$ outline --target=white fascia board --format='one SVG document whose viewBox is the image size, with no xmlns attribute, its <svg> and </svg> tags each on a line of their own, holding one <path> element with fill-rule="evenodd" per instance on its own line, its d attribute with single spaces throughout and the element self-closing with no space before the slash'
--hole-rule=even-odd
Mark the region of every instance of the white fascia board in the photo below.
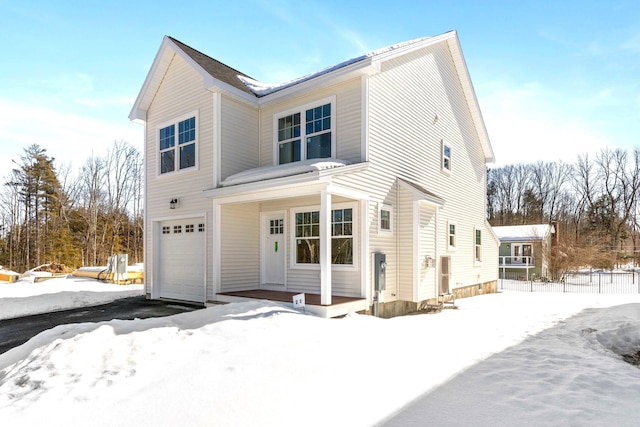
<svg viewBox="0 0 640 427">
<path fill-rule="evenodd" d="M 321 182 L 324 189 L 326 182 L 320 181 L 318 171 L 296 175 L 236 185 L 205 190 L 203 193 L 204 197 L 217 199 L 243 195 L 260 192 L 265 192 L 273 190 L 284 190 L 304 184 L 309 185 L 314 182 Z"/>
<path fill-rule="evenodd" d="M 473 122 L 480 142 L 482 147 L 485 158 L 485 163 L 490 163 L 495 162 L 495 157 L 484 121 L 470 76 L 466 62 L 463 55 L 459 40 L 454 31 L 453 37 L 449 37 L 447 41 L 462 87 Z"/>
<path fill-rule="evenodd" d="M 349 168 L 351 172 L 365 170 L 369 164 L 355 164 L 324 171 L 318 171 L 267 180 L 210 189 L 203 192 L 204 197 L 216 199 L 220 203 L 234 203 L 274 199 L 302 196 L 317 193 L 321 191 L 329 191 L 334 194 L 358 200 L 369 200 L 369 194 L 331 183 L 331 176 L 339 174 L 331 171 Z M 344 174 L 350 171 L 341 171 Z"/>
<path fill-rule="evenodd" d="M 258 103 L 258 98 L 255 96 L 248 93 L 242 91 L 236 88 L 213 77 L 207 73 L 207 75 L 203 77 L 203 84 L 204 88 L 212 92 L 219 92 L 221 91 L 242 102 L 252 104 L 250 105 L 256 106 Z"/>
<path fill-rule="evenodd" d="M 379 69 L 381 64 L 382 63 L 401 56 L 413 51 L 437 44 L 443 41 L 456 37 L 456 31 L 450 31 L 440 35 L 426 38 L 417 42 L 404 45 L 376 55 L 373 58 L 373 65 Z"/>
<path fill-rule="evenodd" d="M 167 36 L 165 36 L 152 64 L 129 115 L 129 119 L 135 122 L 146 121 L 146 112 L 163 78 L 176 51 L 176 47 Z"/>
</svg>

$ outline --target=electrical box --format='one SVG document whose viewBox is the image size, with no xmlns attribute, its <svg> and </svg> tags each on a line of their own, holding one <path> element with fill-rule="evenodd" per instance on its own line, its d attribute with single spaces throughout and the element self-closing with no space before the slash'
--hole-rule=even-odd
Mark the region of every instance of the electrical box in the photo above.
<svg viewBox="0 0 640 427">
<path fill-rule="evenodd" d="M 114 263 L 113 267 L 114 271 L 114 282 L 122 282 L 127 281 L 128 254 L 118 254 L 113 256 Z"/>
<path fill-rule="evenodd" d="M 386 254 L 382 253 L 374 253 L 374 290 L 378 292 L 386 290 L 386 269 L 387 265 L 386 260 Z"/>
</svg>

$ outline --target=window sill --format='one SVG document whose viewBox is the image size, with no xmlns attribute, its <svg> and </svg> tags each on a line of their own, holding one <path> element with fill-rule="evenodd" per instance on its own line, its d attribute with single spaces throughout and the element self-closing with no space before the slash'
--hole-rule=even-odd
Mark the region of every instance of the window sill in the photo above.
<svg viewBox="0 0 640 427">
<path fill-rule="evenodd" d="M 199 167 L 197 165 L 191 167 L 179 170 L 160 174 L 156 174 L 156 178 L 161 179 L 165 179 L 169 177 L 181 176 L 199 171 Z"/>
</svg>

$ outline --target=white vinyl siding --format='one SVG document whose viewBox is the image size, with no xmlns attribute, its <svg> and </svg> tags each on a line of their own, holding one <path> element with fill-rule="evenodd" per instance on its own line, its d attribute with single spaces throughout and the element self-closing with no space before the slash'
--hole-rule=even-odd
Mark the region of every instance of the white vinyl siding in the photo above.
<svg viewBox="0 0 640 427">
<path fill-rule="evenodd" d="M 427 262 L 427 258 L 434 259 L 436 252 L 436 243 L 435 239 L 436 233 L 436 208 L 423 202 L 419 202 L 419 222 L 420 226 L 419 233 L 419 252 L 417 255 L 419 267 L 419 281 L 416 302 L 423 301 L 436 296 L 436 279 L 434 266 L 429 266 Z"/>
<path fill-rule="evenodd" d="M 385 178 L 397 176 L 413 181 L 446 201 L 438 213 L 439 225 L 436 231 L 439 256 L 448 252 L 447 220 L 456 225 L 456 251 L 451 253 L 452 271 L 451 286 L 463 286 L 496 279 L 495 271 L 485 266 L 474 268 L 473 257 L 473 240 L 465 237 L 471 235 L 476 224 L 484 224 L 486 175 L 484 155 L 447 45 L 443 43 L 397 57 L 382 64 L 381 73 L 370 77 L 368 101 L 370 175 L 364 181 L 370 182 L 363 191 L 377 185 L 389 188 L 384 183 Z M 449 145 L 455 173 L 442 173 L 442 141 Z M 497 271 L 497 249 L 483 243 L 483 260 L 493 259 L 486 252 L 495 252 L 495 267 Z M 405 291 L 406 281 L 402 276 L 409 274 L 403 267 L 400 279 L 401 299 L 408 299 Z M 410 243 L 401 238 L 400 253 L 408 250 Z M 399 227 L 402 231 L 404 215 L 401 206 Z M 486 226 L 481 226 L 484 240 L 487 236 Z M 409 262 L 402 256 L 400 262 Z M 412 149 L 400 149 L 408 146 Z"/>
<path fill-rule="evenodd" d="M 222 249 L 220 255 L 220 292 L 225 292 L 254 289 L 260 284 L 260 219 L 259 204 L 255 203 L 250 204 L 224 205 L 220 208 L 222 212 L 220 235 L 220 245 Z"/>
<path fill-rule="evenodd" d="M 258 143 L 259 135 L 258 129 L 259 123 L 259 116 L 258 109 L 231 99 L 226 96 L 221 96 L 221 136 L 220 144 L 221 160 L 220 164 L 222 180 L 236 173 L 259 166 L 259 147 Z"/>
<path fill-rule="evenodd" d="M 145 189 L 146 205 L 145 210 L 147 231 L 145 235 L 145 289 L 154 297 L 160 297 L 154 289 L 154 244 L 159 245 L 153 238 L 153 224 L 160 219 L 165 220 L 177 217 L 203 215 L 206 219 L 205 230 L 212 230 L 211 218 L 212 202 L 202 197 L 202 190 L 212 187 L 213 165 L 213 109 L 211 93 L 202 87 L 202 78 L 194 69 L 178 56 L 174 55 L 170 65 L 147 113 L 145 151 Z M 197 168 L 189 168 L 178 173 L 172 173 L 161 176 L 156 175 L 159 162 L 159 155 L 156 129 L 164 123 L 197 111 L 197 133 Z M 209 296 L 212 288 L 211 265 L 211 257 L 208 257 L 205 271 Z M 179 206 L 172 210 L 169 205 L 172 198 L 179 198 L 180 202 Z M 212 239 L 207 238 L 207 254 L 212 252 Z"/>
<path fill-rule="evenodd" d="M 418 238 L 417 230 L 414 230 L 414 204 L 412 194 L 404 188 L 400 188 L 400 202 L 398 210 L 398 223 L 399 245 L 398 256 L 399 254 L 399 299 L 406 301 L 413 301 L 414 297 L 414 263 L 416 256 L 414 253 L 414 239 Z"/>
</svg>

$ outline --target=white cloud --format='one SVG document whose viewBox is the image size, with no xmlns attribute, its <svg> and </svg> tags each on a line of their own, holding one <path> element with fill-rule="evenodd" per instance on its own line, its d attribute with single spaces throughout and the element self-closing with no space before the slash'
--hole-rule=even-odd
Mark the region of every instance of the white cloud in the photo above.
<svg viewBox="0 0 640 427">
<path fill-rule="evenodd" d="M 589 122 L 571 111 L 571 102 L 562 102 L 562 97 L 534 82 L 517 87 L 510 87 L 503 83 L 493 82 L 482 87 L 484 92 L 479 98 L 484 118 L 496 157 L 496 166 L 519 163 L 529 163 L 539 161 L 556 161 L 561 160 L 566 163 L 574 163 L 578 154 L 593 153 L 608 145 L 608 141 Z M 608 95 L 604 92 L 599 95 L 605 100 Z"/>
<path fill-rule="evenodd" d="M 15 165 L 11 160 L 19 160 L 24 148 L 32 144 L 37 144 L 46 149 L 49 156 L 64 164 L 72 163 L 74 170 L 78 168 L 93 154 L 104 155 L 115 140 L 125 140 L 142 150 L 143 140 L 143 127 L 129 122 L 125 115 L 122 121 L 111 122 L 91 117 L 83 117 L 72 113 L 28 105 L 10 100 L 0 100 L 0 142 L 0 178 L 6 176 Z"/>
</svg>

